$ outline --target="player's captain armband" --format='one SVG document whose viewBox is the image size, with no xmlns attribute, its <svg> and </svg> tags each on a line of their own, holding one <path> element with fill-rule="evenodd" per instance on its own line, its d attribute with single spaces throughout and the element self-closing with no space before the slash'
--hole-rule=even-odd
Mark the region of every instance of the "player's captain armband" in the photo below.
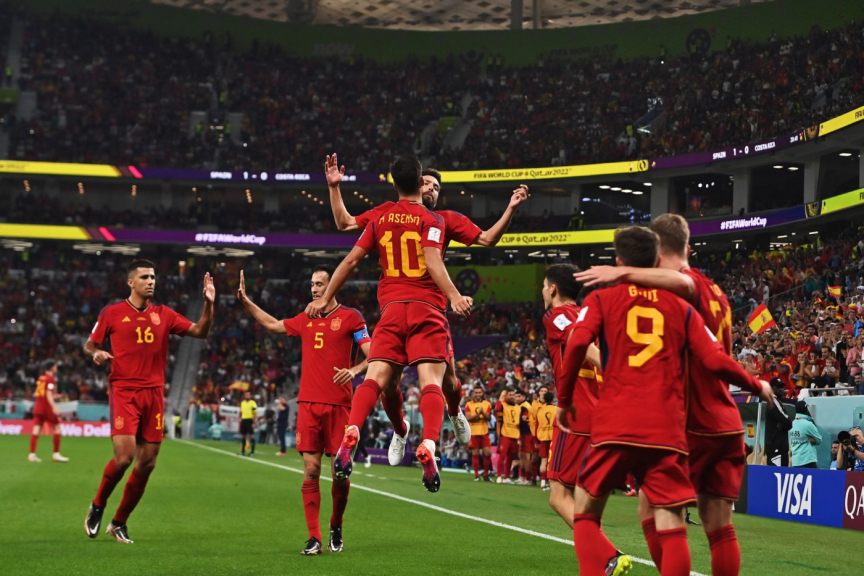
<svg viewBox="0 0 864 576">
<path fill-rule="evenodd" d="M 715 336 L 706 325 L 705 329 L 708 334 L 710 338 L 713 342 L 718 342 L 717 338 Z"/>
<path fill-rule="evenodd" d="M 430 227 L 427 237 L 429 241 L 436 242 L 441 242 L 441 229 L 433 227 Z"/>
<path fill-rule="evenodd" d="M 564 331 L 563 330 L 572 323 L 564 314 L 560 314 L 553 320 L 553 324 L 560 330 Z"/>
<path fill-rule="evenodd" d="M 583 307 L 580 311 L 576 321 L 578 323 L 583 321 L 587 313 L 589 308 L 587 307 Z"/>
<path fill-rule="evenodd" d="M 367 328 L 365 326 L 363 329 L 356 331 L 353 335 L 354 343 L 358 343 L 364 340 L 370 339 Z"/>
</svg>

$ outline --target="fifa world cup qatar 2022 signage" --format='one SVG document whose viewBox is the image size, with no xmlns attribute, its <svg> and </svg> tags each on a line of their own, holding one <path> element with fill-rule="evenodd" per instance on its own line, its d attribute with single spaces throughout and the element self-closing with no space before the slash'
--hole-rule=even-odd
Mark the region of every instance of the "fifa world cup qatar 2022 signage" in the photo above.
<svg viewBox="0 0 864 576">
<path fill-rule="evenodd" d="M 748 469 L 747 490 L 747 514 L 797 522 L 864 531 L 864 472 L 848 472 L 827 470 L 750 465 Z"/>
</svg>

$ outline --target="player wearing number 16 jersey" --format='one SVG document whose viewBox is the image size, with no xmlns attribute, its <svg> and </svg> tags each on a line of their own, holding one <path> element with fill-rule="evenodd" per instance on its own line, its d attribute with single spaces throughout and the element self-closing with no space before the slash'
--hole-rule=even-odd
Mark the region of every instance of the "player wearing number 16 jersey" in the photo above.
<svg viewBox="0 0 864 576">
<path fill-rule="evenodd" d="M 436 492 L 441 484 L 434 454 L 443 416 L 444 406 L 441 385 L 446 366 L 448 334 L 445 315 L 448 298 L 457 313 L 468 316 L 472 300 L 461 296 L 452 283 L 443 264 L 442 254 L 445 229 L 442 219 L 422 205 L 420 192 L 422 167 L 416 157 L 403 156 L 391 164 L 391 173 L 400 201 L 367 225 L 354 248 L 338 267 L 325 294 L 306 308 L 309 318 L 316 318 L 330 305 L 330 301 L 362 258 L 371 252 L 378 252 L 382 270 L 377 296 L 382 314 L 372 339 L 367 379 L 355 392 L 347 431 L 333 465 L 338 476 L 347 477 L 352 469 L 352 454 L 358 440 L 360 427 L 368 416 L 382 390 L 398 385 L 398 376 L 405 365 L 416 365 L 421 388 L 420 410 L 424 421 L 423 440 L 417 450 L 417 457 L 423 466 L 423 482 L 428 491 Z"/>
<path fill-rule="evenodd" d="M 212 320 L 215 289 L 209 273 L 205 274 L 203 294 L 204 306 L 201 318 L 196 325 L 167 306 L 152 304 L 156 279 L 153 263 L 147 260 L 134 260 L 127 268 L 127 283 L 132 291 L 126 300 L 103 309 L 83 350 L 99 366 L 111 359 L 111 372 L 109 376 L 109 397 L 111 432 L 114 456 L 105 467 L 101 483 L 85 520 L 85 531 L 92 539 L 98 535 L 104 508 L 110 495 L 134 459 L 135 465 L 126 484 L 121 502 L 107 530 L 120 543 L 132 543 L 125 523 L 143 495 L 150 475 L 154 468 L 164 432 L 164 386 L 169 336 L 175 334 L 204 339 L 208 336 Z M 111 352 L 98 348 L 110 342 Z"/>
</svg>

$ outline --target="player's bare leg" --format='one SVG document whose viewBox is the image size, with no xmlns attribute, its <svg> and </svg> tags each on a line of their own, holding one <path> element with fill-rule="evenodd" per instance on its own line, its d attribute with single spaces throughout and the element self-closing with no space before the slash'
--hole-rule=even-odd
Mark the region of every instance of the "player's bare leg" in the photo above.
<svg viewBox="0 0 864 576">
<path fill-rule="evenodd" d="M 638 514 L 649 550 L 650 555 L 658 570 L 662 564 L 662 550 L 659 540 L 654 515 L 654 511 L 643 492 L 639 492 L 638 497 L 639 501 L 638 510 Z"/>
<path fill-rule="evenodd" d="M 30 444 L 30 450 L 27 461 L 37 463 L 41 462 L 41 459 L 36 456 L 36 449 L 40 432 L 41 432 L 41 424 L 34 424 L 32 430 Z"/>
<path fill-rule="evenodd" d="M 736 575 L 740 572 L 740 550 L 732 521 L 733 511 L 733 506 L 732 502 L 710 494 L 698 494 L 698 512 L 710 544 L 713 574 Z"/>
<path fill-rule="evenodd" d="M 470 442 L 471 434 L 469 422 L 460 408 L 461 400 L 463 396 L 462 384 L 456 375 L 455 361 L 452 357 L 449 362 L 447 362 L 442 384 L 442 392 L 446 401 L 447 409 L 447 414 L 454 428 L 456 438 L 459 443 L 464 446 Z"/>
<path fill-rule="evenodd" d="M 585 490 L 577 486 L 574 491 L 574 506 L 573 529 L 575 550 L 579 563 L 580 573 L 584 576 L 619 576 L 628 572 L 632 566 L 632 559 L 618 551 L 601 530 L 600 522 L 609 494 L 593 499 Z"/>
<path fill-rule="evenodd" d="M 550 491 L 549 500 L 550 507 L 560 516 L 571 529 L 573 529 L 574 505 L 574 501 L 573 490 L 557 480 L 552 480 L 549 484 Z"/>
<path fill-rule="evenodd" d="M 424 362 L 417 365 L 421 394 L 419 409 L 423 418 L 423 439 L 416 451 L 416 455 L 423 468 L 423 484 L 429 492 L 437 492 L 440 488 L 440 476 L 435 458 L 436 444 L 439 438 L 445 405 L 441 387 L 447 363 L 443 362 Z"/>
</svg>

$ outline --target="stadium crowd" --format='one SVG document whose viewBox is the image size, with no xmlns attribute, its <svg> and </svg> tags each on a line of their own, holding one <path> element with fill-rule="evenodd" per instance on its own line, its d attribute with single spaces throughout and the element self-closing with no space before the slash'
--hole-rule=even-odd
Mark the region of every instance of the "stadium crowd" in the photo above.
<svg viewBox="0 0 864 576">
<path fill-rule="evenodd" d="M 462 96 L 471 95 L 466 117 L 474 124 L 462 148 L 430 151 L 440 168 L 492 168 L 599 162 L 673 155 L 746 143 L 794 132 L 864 103 L 864 29 L 859 22 L 837 30 L 813 29 L 804 36 L 756 43 L 728 38 L 726 47 L 706 55 L 656 56 L 612 63 L 578 62 L 548 56 L 527 67 L 498 66 L 482 70 L 479 63 L 453 57 L 425 62 L 409 59 L 393 64 L 380 64 L 360 58 L 298 58 L 275 46 L 256 45 L 245 51 L 233 50 L 230 40 L 171 38 L 102 22 L 56 14 L 49 16 L 27 15 L 20 88 L 38 93 L 38 113 L 30 120 L 19 120 L 11 130 L 11 159 L 90 162 L 184 168 L 316 171 L 322 158 L 338 142 L 349 171 L 381 172 L 388 168 L 391 141 L 412 142 L 419 150 L 421 130 L 434 120 L 461 115 Z M 240 127 L 225 122 L 232 111 L 244 114 Z M 652 118 L 665 119 L 645 132 L 638 130 Z M 192 111 L 205 112 L 206 119 L 193 125 Z"/>
</svg>

